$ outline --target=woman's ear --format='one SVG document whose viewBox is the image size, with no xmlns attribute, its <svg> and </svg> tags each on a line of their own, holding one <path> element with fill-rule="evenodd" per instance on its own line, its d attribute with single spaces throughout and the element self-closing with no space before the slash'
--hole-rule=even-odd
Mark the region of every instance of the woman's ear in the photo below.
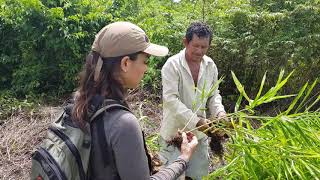
<svg viewBox="0 0 320 180">
<path fill-rule="evenodd" d="M 121 65 L 121 69 L 123 72 L 127 72 L 129 69 L 131 62 L 129 56 L 126 56 L 122 58 L 121 60 L 121 64 L 120 67 Z"/>
</svg>

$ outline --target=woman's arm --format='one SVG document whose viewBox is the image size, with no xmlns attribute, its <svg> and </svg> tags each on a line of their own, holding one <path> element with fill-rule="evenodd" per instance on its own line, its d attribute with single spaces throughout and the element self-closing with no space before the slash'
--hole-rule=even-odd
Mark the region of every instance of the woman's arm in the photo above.
<svg viewBox="0 0 320 180">
<path fill-rule="evenodd" d="M 187 167 L 187 163 L 184 159 L 180 158 L 179 158 L 173 162 L 173 163 L 166 167 L 159 170 L 160 171 L 150 177 L 151 180 L 172 180 L 176 179 L 185 171 Z"/>
<path fill-rule="evenodd" d="M 113 125 L 110 129 L 110 144 L 113 151 L 114 158 L 116 165 L 117 170 L 119 175 L 122 180 L 142 180 L 149 179 L 150 175 L 149 176 L 149 171 L 148 162 L 144 148 L 142 136 L 142 132 L 137 119 L 132 113 L 127 112 L 122 115 L 115 121 Z"/>
<path fill-rule="evenodd" d="M 182 154 L 179 158 L 170 165 L 162 169 L 157 173 L 150 177 L 149 170 L 141 129 L 136 118 L 132 113 L 126 113 L 121 115 L 111 130 L 111 134 L 110 138 L 117 170 L 121 179 L 126 180 L 126 179 L 135 180 L 145 180 L 149 179 L 158 180 L 167 180 L 176 179 L 186 170 L 188 162 L 197 144 L 197 140 L 195 136 L 193 138 L 191 142 L 188 142 L 186 135 L 183 132 L 183 140 L 181 148 Z"/>
</svg>

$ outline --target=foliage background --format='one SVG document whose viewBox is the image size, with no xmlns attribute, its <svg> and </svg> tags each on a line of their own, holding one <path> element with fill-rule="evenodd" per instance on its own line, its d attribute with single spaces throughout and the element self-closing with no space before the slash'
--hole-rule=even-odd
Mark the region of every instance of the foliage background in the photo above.
<svg viewBox="0 0 320 180">
<path fill-rule="evenodd" d="M 25 113 L 21 112 L 22 109 L 31 109 L 36 105 L 46 103 L 50 100 L 56 101 L 73 92 L 77 81 L 77 75 L 81 68 L 96 33 L 105 25 L 117 21 L 131 21 L 142 27 L 147 33 L 152 42 L 169 46 L 170 56 L 180 51 L 183 47 L 181 41 L 189 24 L 194 21 L 205 21 L 213 28 L 214 36 L 208 55 L 214 60 L 218 67 L 220 76 L 225 76 L 220 88 L 228 113 L 240 116 L 234 118 L 249 124 L 251 119 L 256 118 L 264 128 L 257 129 L 246 127 L 233 130 L 232 143 L 228 143 L 229 151 L 227 158 L 228 165 L 220 168 L 209 176 L 213 179 L 220 177 L 238 177 L 257 179 L 261 177 L 286 177 L 290 179 L 308 179 L 319 176 L 319 112 L 310 113 L 308 107 L 311 103 L 315 110 L 319 110 L 320 90 L 319 83 L 314 82 L 320 75 L 320 0 L 183 0 L 178 3 L 168 0 L 0 0 L 0 140 L 1 162 L 0 170 L 5 177 L 17 173 L 26 177 L 30 167 L 30 155 L 37 142 L 29 142 L 34 139 L 39 140 L 52 118 L 45 118 L 31 110 Z M 151 57 L 149 69 L 142 83 L 144 89 L 152 92 L 153 97 L 161 95 L 160 70 L 168 56 L 162 59 Z M 138 96 L 143 99 L 133 101 L 142 104 L 132 103 L 133 107 L 138 110 L 141 117 L 153 117 L 159 124 L 161 117 L 161 104 L 155 103 L 156 98 L 150 98 L 149 94 L 142 90 Z M 277 82 L 280 69 L 285 69 L 286 75 L 295 70 L 285 85 Z M 235 106 L 250 108 L 254 104 L 259 106 L 245 113 L 232 113 Z M 234 72 L 241 83 L 239 96 L 230 71 Z M 299 94 L 280 101 L 272 102 L 285 94 Z M 158 134 L 151 134 L 151 139 L 147 139 L 152 145 Z M 295 114 L 283 114 L 288 106 Z M 266 110 L 269 116 L 261 116 L 261 110 Z M 158 124 L 148 129 L 153 133 Z M 268 97 L 268 104 L 259 100 Z M 18 112 L 18 118 L 13 117 L 13 112 Z M 267 78 L 261 82 L 267 70 Z M 250 105 L 245 104 L 243 96 Z M 260 99 L 256 95 L 264 94 Z M 39 108 L 39 112 L 48 112 Z M 260 83 L 265 87 L 259 89 Z M 255 96 L 254 100 L 246 99 Z M 21 167 L 29 168 L 21 171 Z M 146 114 L 142 115 L 142 108 Z M 152 109 L 148 103 L 152 104 Z"/>
<path fill-rule="evenodd" d="M 236 89 L 233 84 L 230 72 L 231 70 L 235 72 L 246 89 L 248 94 L 254 94 L 264 73 L 268 71 L 268 78 L 265 85 L 268 89 L 276 81 L 276 77 L 281 68 L 288 72 L 295 69 L 293 76 L 284 90 L 286 94 L 293 94 L 305 82 L 315 80 L 320 74 L 320 0 L 296 0 L 292 1 L 276 0 L 225 0 L 183 0 L 178 3 L 168 0 L 159 1 L 155 0 L 61 0 L 57 1 L 49 0 L 0 0 L 0 91 L 17 98 L 44 97 L 60 97 L 73 91 L 76 86 L 78 72 L 80 71 L 86 55 L 89 51 L 95 34 L 105 25 L 112 22 L 122 20 L 134 22 L 143 28 L 148 34 L 151 41 L 169 46 L 170 52 L 169 56 L 179 52 L 183 47 L 181 41 L 189 24 L 194 21 L 205 21 L 211 26 L 214 32 L 213 42 L 208 54 L 216 62 L 221 76 L 226 76 L 225 80 L 220 87 L 227 109 L 231 112 L 236 100 Z M 162 59 L 152 58 L 150 62 L 149 69 L 143 81 L 142 86 L 160 95 L 160 70 L 167 57 Z M 320 89 L 317 85 L 313 94 L 318 94 Z M 276 106 L 281 108 L 281 103 Z"/>
</svg>

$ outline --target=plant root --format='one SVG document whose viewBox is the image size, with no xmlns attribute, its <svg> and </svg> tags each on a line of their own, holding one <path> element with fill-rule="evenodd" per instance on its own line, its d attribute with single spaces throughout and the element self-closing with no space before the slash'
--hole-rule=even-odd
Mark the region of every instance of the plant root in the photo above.
<svg viewBox="0 0 320 180">
<path fill-rule="evenodd" d="M 167 146 L 172 146 L 177 147 L 180 151 L 181 149 L 181 145 L 183 140 L 182 136 L 182 132 L 180 131 L 179 130 L 176 134 L 171 140 L 165 142 L 169 145 Z M 194 134 L 190 132 L 188 132 L 186 133 L 188 141 L 189 142 L 191 142 L 192 138 L 193 138 Z"/>
</svg>

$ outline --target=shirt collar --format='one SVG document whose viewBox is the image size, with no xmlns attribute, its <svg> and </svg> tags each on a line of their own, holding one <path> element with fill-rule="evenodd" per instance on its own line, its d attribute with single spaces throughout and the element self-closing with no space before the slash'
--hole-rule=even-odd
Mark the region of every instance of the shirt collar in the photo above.
<svg viewBox="0 0 320 180">
<path fill-rule="evenodd" d="M 185 47 L 184 49 L 180 51 L 180 57 L 182 64 L 182 65 L 189 73 L 191 76 L 191 72 L 186 59 L 185 56 L 185 49 L 186 51 Z"/>
</svg>

